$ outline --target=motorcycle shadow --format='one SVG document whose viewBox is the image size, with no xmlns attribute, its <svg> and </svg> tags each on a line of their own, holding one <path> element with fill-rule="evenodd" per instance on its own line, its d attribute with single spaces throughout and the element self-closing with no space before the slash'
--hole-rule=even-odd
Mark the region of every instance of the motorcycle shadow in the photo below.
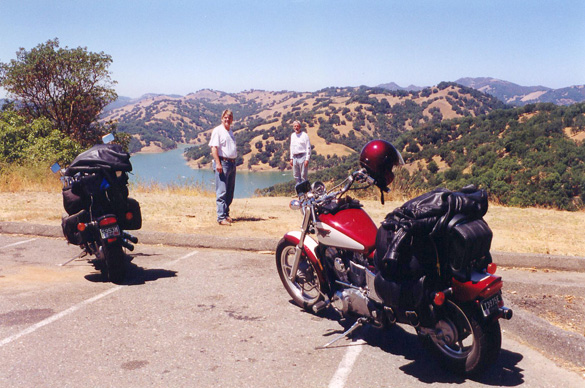
<svg viewBox="0 0 585 388">
<path fill-rule="evenodd" d="M 118 283 L 116 284 L 132 286 L 135 285 L 140 285 L 163 278 L 177 277 L 177 271 L 163 269 L 153 268 L 146 269 L 130 262 L 131 258 L 129 255 L 127 263 L 125 263 L 126 267 L 126 275 L 123 282 Z M 85 275 L 86 279 L 92 282 L 109 282 L 106 276 L 100 272 Z M 100 266 L 94 263 L 95 269 L 99 271 L 101 270 Z"/>
<path fill-rule="evenodd" d="M 462 384 L 468 379 L 442 368 L 439 364 L 426 349 L 412 328 L 405 329 L 400 325 L 394 325 L 387 329 L 379 328 L 366 324 L 349 335 L 349 339 L 353 341 L 361 339 L 371 346 L 376 347 L 385 352 L 395 355 L 400 355 L 411 362 L 400 367 L 403 372 L 418 379 L 422 383 L 430 384 L 437 383 L 447 383 Z M 520 385 L 524 383 L 523 370 L 517 366 L 523 358 L 521 354 L 502 349 L 499 357 L 495 364 L 486 370 L 483 375 L 472 380 L 486 385 L 511 387 Z M 327 337 L 340 334 L 346 331 L 355 323 L 355 319 L 341 319 L 338 313 L 333 308 L 329 308 L 319 314 L 320 317 L 338 321 L 342 329 L 326 333 Z M 344 345 L 343 339 L 330 347 L 347 346 L 347 338 Z"/>
</svg>

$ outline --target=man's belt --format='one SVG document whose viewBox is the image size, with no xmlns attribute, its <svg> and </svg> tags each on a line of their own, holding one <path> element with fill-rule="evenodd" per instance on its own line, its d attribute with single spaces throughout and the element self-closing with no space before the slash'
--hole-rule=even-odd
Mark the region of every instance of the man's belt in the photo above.
<svg viewBox="0 0 585 388">
<path fill-rule="evenodd" d="M 293 155 L 294 158 L 298 158 L 306 156 L 306 153 L 298 153 Z"/>
<path fill-rule="evenodd" d="M 235 163 L 235 158 L 229 158 L 221 156 L 219 156 L 219 159 L 222 161 L 227 161 L 233 163 Z"/>
</svg>

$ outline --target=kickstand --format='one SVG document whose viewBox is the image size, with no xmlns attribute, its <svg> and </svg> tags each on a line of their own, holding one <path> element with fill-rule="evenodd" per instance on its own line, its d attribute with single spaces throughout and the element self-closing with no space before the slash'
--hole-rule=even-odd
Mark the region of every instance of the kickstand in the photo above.
<svg viewBox="0 0 585 388">
<path fill-rule="evenodd" d="M 360 327 L 366 322 L 366 318 L 359 318 L 349 329 L 335 338 L 331 341 L 324 345 L 320 347 L 314 348 L 317 349 L 324 349 L 331 345 L 340 339 L 347 336 Z"/>
<path fill-rule="evenodd" d="M 78 255 L 63 263 L 62 264 L 58 264 L 58 266 L 64 266 L 73 261 L 77 259 L 79 259 L 87 255 L 88 253 L 84 250 Z"/>
</svg>

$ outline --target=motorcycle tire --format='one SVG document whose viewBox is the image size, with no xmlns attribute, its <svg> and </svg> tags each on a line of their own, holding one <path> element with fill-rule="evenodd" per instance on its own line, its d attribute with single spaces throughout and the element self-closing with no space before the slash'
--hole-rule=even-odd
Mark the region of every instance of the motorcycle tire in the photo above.
<svg viewBox="0 0 585 388">
<path fill-rule="evenodd" d="M 296 277 L 294 281 L 289 278 L 295 254 L 296 245 L 284 239 L 281 239 L 276 250 L 276 266 L 281 280 L 285 288 L 296 304 L 309 312 L 313 312 L 312 308 L 318 302 L 323 299 L 319 277 L 312 262 L 308 259 L 304 253 L 301 256 Z"/>
<path fill-rule="evenodd" d="M 103 250 L 105 262 L 105 268 L 108 280 L 113 283 L 118 284 L 123 282 L 125 278 L 126 274 L 125 257 L 122 246 L 118 244 L 114 244 L 105 246 Z"/>
<path fill-rule="evenodd" d="M 479 377 L 489 366 L 494 364 L 499 354 L 501 347 L 501 330 L 498 320 L 485 321 L 477 318 L 471 309 L 466 310 L 449 300 L 443 308 L 447 309 L 444 319 L 440 321 L 442 333 L 449 337 L 438 338 L 427 336 L 422 337 L 423 342 L 439 360 L 443 367 L 456 373 L 468 377 Z"/>
</svg>

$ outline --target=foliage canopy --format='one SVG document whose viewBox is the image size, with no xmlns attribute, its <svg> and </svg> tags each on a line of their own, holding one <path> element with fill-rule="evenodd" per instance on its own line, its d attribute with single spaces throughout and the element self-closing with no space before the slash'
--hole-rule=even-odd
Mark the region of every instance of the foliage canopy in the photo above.
<svg viewBox="0 0 585 388">
<path fill-rule="evenodd" d="M 117 95 L 112 87 L 116 82 L 111 80 L 108 68 L 112 62 L 111 56 L 102 53 L 93 53 L 82 47 L 72 49 L 59 47 L 59 40 L 55 38 L 28 51 L 21 47 L 17 53 L 17 58 L 7 63 L 0 63 L 0 85 L 8 92 L 8 97 L 16 100 L 19 112 L 29 119 L 47 118 L 59 130 L 84 146 L 96 144 L 100 136 L 111 130 L 98 123 L 98 116 L 105 106 L 116 100 Z"/>
</svg>

